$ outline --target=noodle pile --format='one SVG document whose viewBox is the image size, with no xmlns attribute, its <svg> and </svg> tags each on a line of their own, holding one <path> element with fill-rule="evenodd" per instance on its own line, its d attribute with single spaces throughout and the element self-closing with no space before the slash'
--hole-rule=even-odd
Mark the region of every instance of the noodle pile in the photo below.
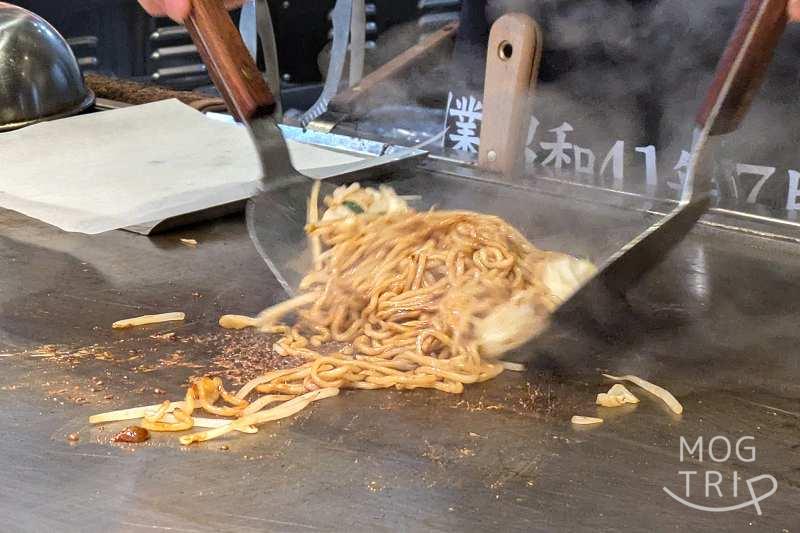
<svg viewBox="0 0 800 533">
<path fill-rule="evenodd" d="M 322 219 L 317 219 L 317 187 L 309 204 L 308 232 L 315 266 L 301 282 L 297 296 L 268 309 L 253 318 L 229 315 L 219 321 L 224 328 L 252 327 L 281 336 L 272 348 L 281 355 L 301 357 L 309 361 L 299 367 L 267 373 L 248 382 L 235 394 L 227 393 L 219 379 L 202 378 L 191 383 L 183 402 L 166 402 L 155 410 L 144 408 L 116 413 L 143 416 L 146 429 L 181 432 L 192 427 L 193 411 L 200 408 L 211 414 L 234 419 L 222 426 L 181 437 L 182 444 L 208 440 L 233 430 L 250 431 L 253 425 L 289 416 L 316 400 L 335 395 L 340 389 L 431 388 L 450 393 L 462 393 L 464 385 L 493 379 L 505 369 L 499 355 L 522 344 L 544 325 L 549 314 L 595 271 L 591 263 L 567 255 L 539 250 L 500 217 L 466 211 L 415 212 L 390 188 L 373 189 L 352 185 L 339 188 L 323 200 L 327 208 Z M 110 412 L 101 421 L 115 417 Z M 278 407 L 265 408 L 279 401 Z"/>
</svg>

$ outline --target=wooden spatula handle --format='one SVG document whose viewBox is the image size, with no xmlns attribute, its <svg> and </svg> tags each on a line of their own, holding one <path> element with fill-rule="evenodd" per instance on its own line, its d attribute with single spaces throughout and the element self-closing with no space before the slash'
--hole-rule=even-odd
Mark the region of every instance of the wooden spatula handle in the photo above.
<svg viewBox="0 0 800 533">
<path fill-rule="evenodd" d="M 736 27 L 718 64 L 714 78 L 703 105 L 696 118 L 697 125 L 703 128 L 708 120 L 715 120 L 710 135 L 716 135 L 728 133 L 738 128 L 763 80 L 775 49 L 787 23 L 787 0 L 746 0 Z M 728 90 L 721 104 L 718 104 L 719 97 L 724 90 Z"/>
<path fill-rule="evenodd" d="M 512 13 L 503 16 L 494 23 L 490 31 L 485 78 L 479 159 L 480 166 L 491 171 L 512 174 L 521 170 L 524 160 L 524 152 L 528 126 L 531 118 L 531 105 L 541 54 L 541 32 L 535 21 L 526 14 Z"/>
<path fill-rule="evenodd" d="M 192 0 L 192 9 L 185 23 L 188 31 L 201 56 L 216 87 L 220 92 L 230 111 L 241 120 L 246 122 L 261 116 L 271 115 L 275 108 L 275 100 L 257 67 L 246 48 L 239 33 L 220 0 Z"/>
</svg>

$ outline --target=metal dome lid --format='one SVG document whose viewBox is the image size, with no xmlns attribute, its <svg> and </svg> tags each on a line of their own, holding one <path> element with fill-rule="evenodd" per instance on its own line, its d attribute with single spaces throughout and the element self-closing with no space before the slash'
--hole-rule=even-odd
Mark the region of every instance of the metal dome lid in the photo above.
<svg viewBox="0 0 800 533">
<path fill-rule="evenodd" d="M 0 1 L 0 132 L 20 128 L 37 122 L 59 118 L 79 113 L 94 104 L 94 95 L 86 86 L 74 54 L 64 38 L 46 21 L 31 11 Z"/>
</svg>

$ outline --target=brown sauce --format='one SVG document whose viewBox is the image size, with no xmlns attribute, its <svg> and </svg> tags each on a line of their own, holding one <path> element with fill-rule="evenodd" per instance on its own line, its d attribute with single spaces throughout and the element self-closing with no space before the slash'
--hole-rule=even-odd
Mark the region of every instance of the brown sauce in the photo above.
<svg viewBox="0 0 800 533">
<path fill-rule="evenodd" d="M 150 435 L 147 429 L 137 426 L 128 426 L 112 438 L 113 442 L 136 443 L 140 443 L 149 439 Z"/>
</svg>

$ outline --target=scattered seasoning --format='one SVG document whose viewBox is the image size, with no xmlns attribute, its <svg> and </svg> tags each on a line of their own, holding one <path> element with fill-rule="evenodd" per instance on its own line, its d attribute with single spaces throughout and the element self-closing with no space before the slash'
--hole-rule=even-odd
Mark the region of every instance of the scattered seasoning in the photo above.
<svg viewBox="0 0 800 533">
<path fill-rule="evenodd" d="M 122 338 L 109 345 L 95 344 L 81 348 L 62 345 L 47 345 L 38 347 L 35 353 L 53 355 L 38 361 L 53 362 L 61 367 L 74 369 L 81 365 L 100 360 L 123 364 L 112 372 L 108 369 L 98 371 L 78 383 L 77 379 L 68 380 L 50 375 L 47 367 L 41 370 L 41 378 L 47 380 L 37 384 L 55 405 L 62 405 L 66 402 L 82 405 L 93 403 L 108 405 L 114 400 L 120 400 L 119 392 L 114 392 L 116 387 L 124 386 L 126 391 L 162 397 L 169 394 L 168 390 L 144 384 L 137 376 L 174 367 L 191 369 L 199 375 L 219 376 L 234 386 L 242 384 L 255 377 L 274 370 L 297 366 L 305 362 L 295 357 L 278 355 L 274 349 L 275 335 L 267 335 L 256 331 L 224 332 L 202 335 L 181 335 L 173 331 L 145 336 L 143 347 L 132 348 L 129 342 L 142 342 L 143 339 Z M 0 385 L 0 390 L 13 390 L 17 385 Z M 213 354 L 211 362 L 201 356 Z M 24 352 L 26 356 L 32 352 Z"/>
<path fill-rule="evenodd" d="M 147 429 L 137 426 L 129 426 L 110 439 L 114 442 L 135 443 L 140 443 L 149 439 L 150 435 Z"/>
<path fill-rule="evenodd" d="M 193 336 L 189 339 L 194 343 L 207 346 L 208 350 L 217 354 L 209 364 L 203 366 L 205 375 L 221 377 L 233 385 L 243 384 L 253 378 L 268 372 L 284 368 L 297 366 L 305 362 L 295 357 L 278 355 L 273 348 L 276 336 L 248 330 L 241 331 L 204 336 Z"/>
<path fill-rule="evenodd" d="M 77 433 L 71 433 L 67 435 L 67 440 L 71 442 L 76 442 L 80 440 L 79 434 Z"/>
</svg>

